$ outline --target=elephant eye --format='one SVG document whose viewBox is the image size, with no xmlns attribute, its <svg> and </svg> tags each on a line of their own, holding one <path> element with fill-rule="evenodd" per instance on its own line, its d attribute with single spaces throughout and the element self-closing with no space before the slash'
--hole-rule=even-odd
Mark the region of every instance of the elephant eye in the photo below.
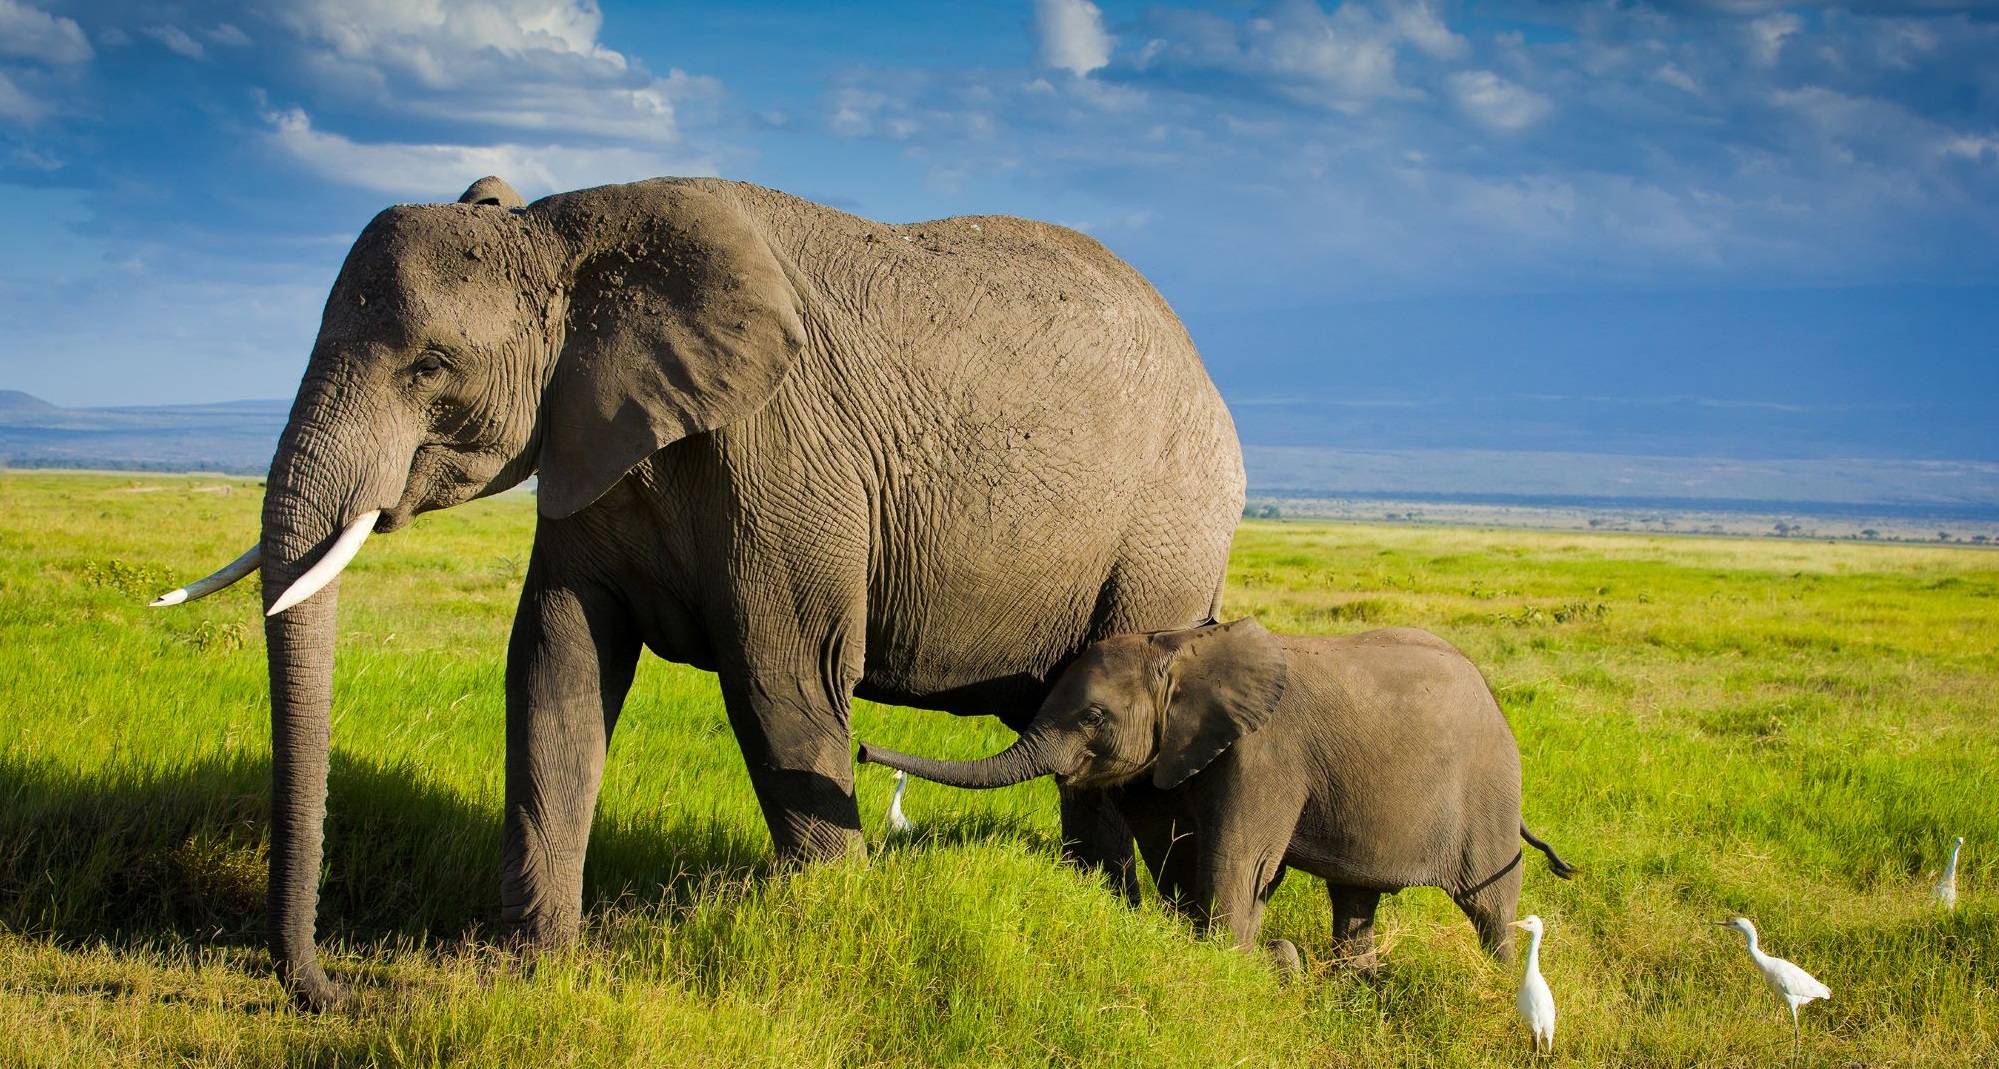
<svg viewBox="0 0 1999 1069">
<path fill-rule="evenodd" d="M 1107 714 L 1101 706 L 1091 706 L 1083 713 L 1083 723 L 1087 726 L 1095 726 L 1103 722 Z"/>
<path fill-rule="evenodd" d="M 422 382 L 430 379 L 443 371 L 446 365 L 441 355 L 434 352 L 425 352 L 418 357 L 409 368 L 409 374 L 414 381 Z"/>
</svg>

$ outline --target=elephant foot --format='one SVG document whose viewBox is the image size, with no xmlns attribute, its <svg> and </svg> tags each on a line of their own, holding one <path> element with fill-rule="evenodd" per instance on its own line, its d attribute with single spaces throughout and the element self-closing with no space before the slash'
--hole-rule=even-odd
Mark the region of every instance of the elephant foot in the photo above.
<svg viewBox="0 0 1999 1069">
<path fill-rule="evenodd" d="M 291 1003 L 300 1012 L 318 1014 L 338 1009 L 352 997 L 352 990 L 348 985 L 334 982 L 316 968 L 308 974 L 285 977 L 284 984 Z"/>
<path fill-rule="evenodd" d="M 1370 933 L 1367 937 L 1335 940 L 1333 962 L 1337 967 L 1353 971 L 1364 979 L 1373 979 L 1378 975 L 1380 965 L 1377 947 Z"/>
<path fill-rule="evenodd" d="M 531 956 L 539 951 L 553 949 L 573 943 L 580 935 L 582 920 L 579 891 L 579 903 L 568 908 L 550 908 L 542 896 L 524 894 L 515 899 L 503 889 L 501 946 L 517 956 Z"/>
<path fill-rule="evenodd" d="M 1095 872 L 1113 894 L 1122 899 L 1128 907 L 1137 908 L 1141 902 L 1141 887 L 1135 872 L 1135 858 L 1130 860 L 1110 860 L 1083 856 L 1071 850 L 1065 850 L 1062 856 L 1063 862 L 1088 872 Z"/>
<path fill-rule="evenodd" d="M 1338 961 L 1339 965 L 1352 971 L 1364 979 L 1373 980 L 1379 973 L 1380 962 L 1374 947 L 1370 945 L 1364 948 L 1356 947 L 1343 948 Z"/>
<path fill-rule="evenodd" d="M 1296 945 L 1289 940 L 1280 938 L 1267 941 L 1264 947 L 1281 979 L 1289 980 L 1301 977 L 1304 972 L 1302 956 Z"/>
<path fill-rule="evenodd" d="M 540 960 L 544 955 L 574 943 L 580 934 L 580 925 L 572 923 L 561 926 L 520 925 L 509 928 L 503 938 L 502 947 L 515 960 L 523 976 L 533 976 Z"/>
<path fill-rule="evenodd" d="M 866 841 L 860 831 L 806 818 L 787 828 L 788 834 L 777 844 L 776 855 L 780 864 L 798 865 L 827 863 L 851 856 L 865 857 L 867 853 Z"/>
</svg>

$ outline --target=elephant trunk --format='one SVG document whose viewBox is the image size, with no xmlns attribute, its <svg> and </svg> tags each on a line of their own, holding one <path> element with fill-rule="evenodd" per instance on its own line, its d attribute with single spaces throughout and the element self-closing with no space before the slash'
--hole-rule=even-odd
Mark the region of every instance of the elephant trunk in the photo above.
<svg viewBox="0 0 1999 1069">
<path fill-rule="evenodd" d="M 337 580 L 312 600 L 265 620 L 271 691 L 272 725 L 272 787 L 266 921 L 267 941 L 276 971 L 296 1002 L 308 1009 L 324 1009 L 339 999 L 339 991 L 326 977 L 317 960 L 314 938 L 330 754 L 330 726 L 337 592 Z M 276 569 L 266 569 L 265 595 L 268 602 L 289 586 L 297 571 L 281 576 Z"/>
<path fill-rule="evenodd" d="M 372 448 L 363 448 L 364 433 L 330 433 L 325 398 L 339 391 L 319 389 L 308 379 L 274 456 L 263 507 L 261 552 L 272 723 L 272 783 L 266 937 L 276 971 L 296 1004 L 317 1011 L 338 1003 L 345 991 L 326 977 L 317 958 L 314 938 L 326 808 L 339 576 L 335 575 L 313 595 L 287 608 L 278 601 L 333 547 L 341 532 L 370 509 L 395 500 L 408 476 L 406 462 L 399 473 Z"/>
<path fill-rule="evenodd" d="M 1053 742 L 1046 735 L 1030 731 L 1001 753 L 975 761 L 950 761 L 925 758 L 862 744 L 856 757 L 859 762 L 881 764 L 933 782 L 969 789 L 987 789 L 1013 785 L 1046 775 L 1065 775 L 1077 763 L 1069 751 L 1073 749 Z"/>
</svg>

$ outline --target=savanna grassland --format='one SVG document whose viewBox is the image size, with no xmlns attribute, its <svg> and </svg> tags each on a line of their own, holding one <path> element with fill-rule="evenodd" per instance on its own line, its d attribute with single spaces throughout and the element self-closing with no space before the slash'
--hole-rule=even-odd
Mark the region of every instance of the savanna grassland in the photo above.
<svg viewBox="0 0 1999 1069">
<path fill-rule="evenodd" d="M 169 612 L 144 601 L 229 559 L 256 537 L 257 485 L 195 476 L 0 475 L 0 1066 L 335 1065 L 567 1066 L 1164 1065 L 1504 1066 L 1529 1062 L 1513 1008 L 1514 974 L 1482 959 L 1469 926 L 1439 891 L 1407 891 L 1384 902 L 1385 967 L 1371 984 L 1332 969 L 1326 897 L 1310 877 L 1285 882 L 1265 933 L 1297 941 L 1311 966 L 1304 982 L 1282 983 L 1259 960 L 1198 939 L 1154 906 L 1132 910 L 1058 863 L 1054 789 L 1046 782 L 979 794 L 914 783 L 905 801 L 919 837 L 882 843 L 887 772 L 859 771 L 870 859 L 779 872 L 709 676 L 649 659 L 614 739 L 589 860 L 587 937 L 528 974 L 489 946 L 498 910 L 503 648 L 533 526 L 533 499 L 515 494 L 436 515 L 370 545 L 345 579 L 322 938 L 331 972 L 358 992 L 343 1011 L 315 1018 L 288 1010 L 259 943 L 269 716 L 254 582 Z M 1521 905 L 1549 922 L 1543 965 L 1562 1011 L 1557 1049 L 1567 1065 L 1999 1065 L 1999 554 L 1968 549 L 1251 521 L 1239 533 L 1227 606 L 1280 630 L 1344 632 L 1391 624 L 1426 626 L 1457 642 L 1487 671 L 1522 743 L 1528 821 L 1582 870 L 1566 884 L 1532 863 Z M 867 740 L 940 757 L 983 755 L 1011 738 L 994 722 L 858 705 L 853 723 Z M 1734 935 L 1709 923 L 1740 914 L 1758 922 L 1769 950 L 1807 966 L 1835 992 L 1806 1008 L 1799 1047 Z M 1957 912 L 1932 907 L 1929 886 L 1954 834 L 1967 837 Z"/>
</svg>

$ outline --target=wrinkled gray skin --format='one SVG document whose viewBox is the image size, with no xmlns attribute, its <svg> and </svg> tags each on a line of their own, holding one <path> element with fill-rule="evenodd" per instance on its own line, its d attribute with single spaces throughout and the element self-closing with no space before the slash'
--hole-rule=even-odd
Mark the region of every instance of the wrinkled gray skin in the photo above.
<svg viewBox="0 0 1999 1069">
<path fill-rule="evenodd" d="M 458 204 L 397 206 L 380 214 L 357 239 L 329 295 L 320 332 L 270 472 L 261 539 L 267 607 L 352 518 L 382 508 L 376 530 L 516 485 L 538 470 L 541 515 L 509 650 L 502 912 L 512 934 L 528 945 L 565 941 L 579 928 L 584 853 L 607 746 L 641 650 L 718 672 L 728 714 L 780 856 L 823 859 L 859 843 L 848 726 L 850 695 L 1026 723 L 1058 667 L 1096 637 L 1213 620 L 1244 481 L 1233 425 L 1178 320 L 1144 280 L 1090 238 L 1053 226 L 997 216 L 886 226 L 749 185 L 712 180 L 660 180 L 559 194 L 526 206 L 502 181 L 484 179 Z M 328 757 L 337 584 L 267 622 L 275 740 L 268 930 L 277 970 L 300 1005 L 323 1008 L 342 995 L 317 964 L 313 939 Z M 1065 791 L 1064 826 L 1077 855 L 1130 888 L 1131 840 L 1102 794 Z"/>
<path fill-rule="evenodd" d="M 1477 667 L 1446 642 L 1420 629 L 1389 629 L 1342 637 L 1276 636 L 1247 618 L 1188 630 L 1116 636 L 1093 645 L 1057 679 L 1035 719 L 1007 752 L 974 762 L 934 761 L 863 745 L 859 757 L 941 783 L 976 788 L 1003 786 L 1051 773 L 1067 788 L 1116 788 L 1113 795 L 1165 900 L 1204 927 L 1225 929 L 1239 948 L 1254 945 L 1264 905 L 1289 867 L 1317 875 L 1328 884 L 1342 960 L 1366 970 L 1375 966 L 1372 922 L 1380 894 L 1414 886 L 1438 886 L 1452 895 L 1495 958 L 1511 960 L 1510 933 L 1521 882 L 1521 836 L 1547 853 L 1558 876 L 1572 870 L 1526 830 L 1520 816 L 1520 769 L 1516 742 Z"/>
</svg>

